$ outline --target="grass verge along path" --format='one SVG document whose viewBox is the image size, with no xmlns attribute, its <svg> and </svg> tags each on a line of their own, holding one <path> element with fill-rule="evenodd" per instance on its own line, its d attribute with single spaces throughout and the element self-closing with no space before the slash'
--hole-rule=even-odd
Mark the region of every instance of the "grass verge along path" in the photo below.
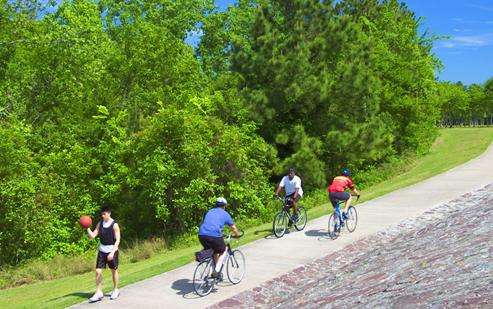
<svg viewBox="0 0 493 309">
<path fill-rule="evenodd" d="M 429 154 L 420 158 L 412 165 L 408 171 L 381 183 L 368 188 L 362 192 L 365 201 L 406 186 L 413 184 L 450 169 L 467 161 L 483 153 L 493 140 L 493 128 L 455 128 L 441 130 L 440 135 Z M 94 273 L 88 273 L 80 275 L 18 287 L 0 291 L 0 308 L 31 307 L 59 308 L 87 300 L 92 294 L 94 290 Z M 198 245 L 170 251 L 139 262 L 121 265 L 121 286 L 127 285 L 184 265 L 192 261 L 193 253 L 201 247 Z M 240 245 L 267 236 L 271 231 L 271 222 L 247 229 Z M 309 218 L 312 219 L 328 213 L 329 207 L 325 204 L 309 209 Z M 111 275 L 107 269 L 104 273 L 104 287 L 106 292 L 111 289 Z"/>
</svg>

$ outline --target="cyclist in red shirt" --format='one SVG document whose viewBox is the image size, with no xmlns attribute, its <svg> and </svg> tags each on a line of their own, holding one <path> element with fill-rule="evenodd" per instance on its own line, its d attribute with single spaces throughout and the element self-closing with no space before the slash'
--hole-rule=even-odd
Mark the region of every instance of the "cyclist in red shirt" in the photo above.
<svg viewBox="0 0 493 309">
<path fill-rule="evenodd" d="M 330 201 L 335 209 L 340 201 L 345 201 L 345 206 L 342 214 L 344 219 L 347 219 L 346 213 L 351 203 L 351 194 L 345 190 L 349 188 L 354 195 L 359 195 L 359 193 L 350 177 L 350 170 L 347 168 L 342 168 L 342 175 L 334 178 L 331 184 L 327 189 Z"/>
</svg>

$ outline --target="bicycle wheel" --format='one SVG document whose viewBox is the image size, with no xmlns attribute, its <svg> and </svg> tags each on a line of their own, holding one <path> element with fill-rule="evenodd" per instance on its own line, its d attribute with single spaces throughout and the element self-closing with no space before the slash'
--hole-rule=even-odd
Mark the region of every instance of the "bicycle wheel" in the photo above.
<svg viewBox="0 0 493 309">
<path fill-rule="evenodd" d="M 199 263 L 196 267 L 193 278 L 193 288 L 197 295 L 201 296 L 205 296 L 209 294 L 212 290 L 214 285 L 214 280 L 209 276 L 211 276 L 213 264 L 211 259 L 204 261 Z"/>
<path fill-rule="evenodd" d="M 273 224 L 273 231 L 274 235 L 278 238 L 282 237 L 285 233 L 287 228 L 288 219 L 286 215 L 283 211 L 281 211 L 275 216 Z"/>
<path fill-rule="evenodd" d="M 304 229 L 307 223 L 307 213 L 305 208 L 301 206 L 299 207 L 298 208 L 298 219 L 296 223 L 294 225 L 296 229 L 296 230 L 300 231 Z"/>
<path fill-rule="evenodd" d="M 333 213 L 329 218 L 328 225 L 328 229 L 329 237 L 332 239 L 336 239 L 339 235 L 340 234 L 339 219 L 335 213 Z"/>
<path fill-rule="evenodd" d="M 346 227 L 349 232 L 353 232 L 355 230 L 357 223 L 357 212 L 355 208 L 356 207 L 350 206 L 347 213 Z"/>
<path fill-rule="evenodd" d="M 242 281 L 245 274 L 246 267 L 246 263 L 245 258 L 242 252 L 238 250 L 234 250 L 228 258 L 226 266 L 226 270 L 227 276 L 229 280 L 232 284 L 237 284 Z"/>
</svg>

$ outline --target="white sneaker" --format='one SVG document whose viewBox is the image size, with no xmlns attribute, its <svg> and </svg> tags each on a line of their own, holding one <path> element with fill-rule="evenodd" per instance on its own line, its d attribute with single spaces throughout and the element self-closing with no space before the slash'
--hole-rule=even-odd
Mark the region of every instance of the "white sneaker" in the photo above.
<svg viewBox="0 0 493 309">
<path fill-rule="evenodd" d="M 100 301 L 102 300 L 104 296 L 102 292 L 96 292 L 89 300 L 90 303 L 95 302 Z"/>
<path fill-rule="evenodd" d="M 113 290 L 110 296 L 110 299 L 113 300 L 117 299 L 119 297 L 120 293 L 118 289 L 114 289 L 116 290 Z"/>
</svg>

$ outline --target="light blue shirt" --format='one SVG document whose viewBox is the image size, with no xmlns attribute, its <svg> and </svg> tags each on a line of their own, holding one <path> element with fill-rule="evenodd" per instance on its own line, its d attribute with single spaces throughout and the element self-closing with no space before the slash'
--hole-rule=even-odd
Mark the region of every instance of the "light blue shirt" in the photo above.
<svg viewBox="0 0 493 309">
<path fill-rule="evenodd" d="M 221 237 L 224 226 L 226 224 L 229 226 L 233 225 L 234 223 L 231 217 L 223 208 L 219 207 L 215 207 L 207 212 L 201 225 L 199 229 L 199 235 L 204 236 Z"/>
</svg>

